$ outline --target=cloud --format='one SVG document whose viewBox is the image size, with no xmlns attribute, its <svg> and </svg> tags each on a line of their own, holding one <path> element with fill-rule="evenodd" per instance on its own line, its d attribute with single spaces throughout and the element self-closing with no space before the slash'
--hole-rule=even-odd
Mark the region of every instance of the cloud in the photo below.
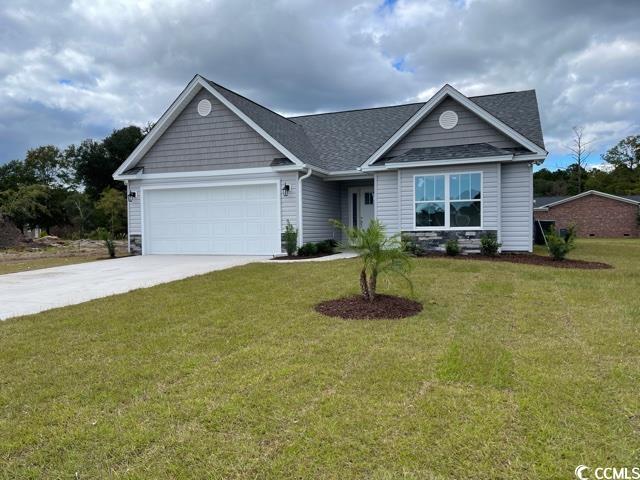
<svg viewBox="0 0 640 480">
<path fill-rule="evenodd" d="M 245 1 L 186 1 L 40 0 L 32 2 L 5 0 L 0 8 L 0 162 L 21 157 L 27 148 L 49 143 L 65 145 L 131 123 L 144 124 L 157 118 L 195 73 L 200 73 L 286 115 L 425 100 L 447 82 L 469 95 L 537 88 L 546 140 L 554 156 L 563 155 L 574 125 L 582 125 L 594 141 L 594 147 L 600 152 L 625 135 L 640 132 L 640 6 L 637 2 L 488 0 L 366 1 L 330 0 L 320 3 L 309 0 Z"/>
</svg>

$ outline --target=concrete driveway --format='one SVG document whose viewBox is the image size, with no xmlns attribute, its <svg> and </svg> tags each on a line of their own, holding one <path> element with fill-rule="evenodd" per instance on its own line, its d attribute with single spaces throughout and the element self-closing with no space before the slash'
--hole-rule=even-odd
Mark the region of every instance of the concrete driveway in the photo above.
<svg viewBox="0 0 640 480">
<path fill-rule="evenodd" d="M 248 256 L 182 256 L 167 255 L 157 256 L 152 255 L 130 257 L 0 275 L 0 320 L 17 316 L 36 313 L 53 308 L 76 304 L 98 298 L 186 278 L 192 276 L 233 267 L 263 260 L 270 257 Z"/>
</svg>

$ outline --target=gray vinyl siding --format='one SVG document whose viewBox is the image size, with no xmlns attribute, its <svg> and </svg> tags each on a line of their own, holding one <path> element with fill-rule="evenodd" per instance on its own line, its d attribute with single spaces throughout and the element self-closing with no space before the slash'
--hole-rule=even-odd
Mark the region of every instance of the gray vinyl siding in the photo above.
<svg viewBox="0 0 640 480">
<path fill-rule="evenodd" d="M 530 164 L 524 163 L 505 164 L 501 165 L 501 239 L 503 251 L 532 251 L 533 187 L 532 172 Z"/>
<path fill-rule="evenodd" d="M 138 181 L 130 181 L 129 185 L 130 191 L 136 191 L 137 196 L 132 202 L 128 202 L 128 212 L 129 234 L 142 234 L 142 218 L 141 203 L 143 200 L 141 193 L 141 186 L 160 185 L 168 184 L 171 186 L 195 184 L 211 184 L 229 182 L 236 182 L 262 180 L 270 180 L 279 179 L 282 187 L 286 182 L 291 188 L 289 195 L 286 197 L 281 196 L 280 200 L 281 208 L 281 227 L 283 231 L 288 219 L 297 229 L 298 225 L 297 219 L 298 213 L 297 189 L 298 185 L 297 180 L 298 176 L 297 172 L 288 172 L 280 174 L 242 175 L 237 175 L 221 177 L 202 177 L 168 181 L 163 179 Z"/>
<path fill-rule="evenodd" d="M 376 216 L 385 227 L 389 234 L 394 234 L 400 231 L 399 217 L 398 186 L 398 171 L 376 173 L 374 198 L 376 211 Z"/>
<path fill-rule="evenodd" d="M 130 181 L 128 185 L 130 191 L 136 192 L 136 197 L 132 199 L 132 201 L 127 203 L 128 211 L 128 230 L 129 234 L 141 234 L 141 214 L 140 191 L 139 187 L 141 183 L 138 181 Z"/>
<path fill-rule="evenodd" d="M 498 230 L 499 220 L 498 220 L 500 196 L 498 175 L 499 167 L 497 163 L 489 163 L 463 166 L 439 167 L 430 167 L 399 170 L 400 194 L 400 222 L 402 231 L 411 231 L 416 230 L 414 222 L 414 175 L 422 175 L 471 172 L 482 172 L 482 229 L 487 230 Z"/>
<path fill-rule="evenodd" d="M 331 238 L 339 238 L 338 232 L 329 222 L 330 219 L 341 219 L 340 186 L 338 182 L 326 182 L 317 176 L 314 175 L 302 181 L 302 208 L 303 242 L 316 242 Z"/>
<path fill-rule="evenodd" d="M 144 167 L 144 173 L 178 172 L 258 167 L 267 167 L 274 158 L 280 158 L 284 156 L 262 137 L 206 90 L 202 89 L 178 116 L 136 166 Z M 208 99 L 212 105 L 212 112 L 204 118 L 197 113 L 197 104 L 204 99 Z"/>
<path fill-rule="evenodd" d="M 517 147 L 518 144 L 506 136 L 455 100 L 447 98 L 431 112 L 391 149 L 385 157 L 391 157 L 399 155 L 413 148 L 447 146 L 480 143 L 488 143 L 499 148 Z M 449 130 L 443 129 L 439 124 L 439 115 L 448 109 L 456 112 L 459 120 L 457 126 Z"/>
</svg>

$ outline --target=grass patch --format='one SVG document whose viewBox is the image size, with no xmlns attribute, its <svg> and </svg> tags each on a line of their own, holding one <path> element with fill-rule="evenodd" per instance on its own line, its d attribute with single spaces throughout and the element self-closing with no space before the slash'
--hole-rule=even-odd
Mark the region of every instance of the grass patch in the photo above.
<svg viewBox="0 0 640 480">
<path fill-rule="evenodd" d="M 10 273 L 14 273 L 24 271 L 36 270 L 46 268 L 69 265 L 88 262 L 92 261 L 101 260 L 101 258 L 91 257 L 81 257 L 76 256 L 72 257 L 52 257 L 25 259 L 11 260 L 0 261 L 0 275 Z"/>
<path fill-rule="evenodd" d="M 444 356 L 440 359 L 436 374 L 440 380 L 490 386 L 497 388 L 507 388 L 512 385 L 513 367 L 513 361 L 511 353 L 498 343 L 487 339 L 461 338 L 451 343 Z"/>
<path fill-rule="evenodd" d="M 357 293 L 358 260 L 289 264 L 254 264 L 4 322 L 0 326 L 0 478 L 75 478 L 145 478 L 572 478 L 575 465 L 635 465 L 640 454 L 640 337 L 637 325 L 640 308 L 640 240 L 582 240 L 571 257 L 613 263 L 613 270 L 581 271 L 488 262 L 461 262 L 444 258 L 417 259 L 413 279 L 423 312 L 407 319 L 350 322 L 320 315 L 312 307 L 320 301 Z M 400 282 L 383 293 L 407 295 Z"/>
</svg>

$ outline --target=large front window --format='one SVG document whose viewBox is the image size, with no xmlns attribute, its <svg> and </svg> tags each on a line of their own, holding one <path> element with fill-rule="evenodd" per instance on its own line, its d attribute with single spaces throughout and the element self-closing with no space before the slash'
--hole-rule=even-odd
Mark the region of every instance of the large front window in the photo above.
<svg viewBox="0 0 640 480">
<path fill-rule="evenodd" d="M 414 184 L 415 192 L 415 227 L 432 229 L 445 228 L 474 228 L 482 226 L 482 178 L 481 173 L 458 173 L 454 174 L 426 175 L 415 176 Z"/>
</svg>

